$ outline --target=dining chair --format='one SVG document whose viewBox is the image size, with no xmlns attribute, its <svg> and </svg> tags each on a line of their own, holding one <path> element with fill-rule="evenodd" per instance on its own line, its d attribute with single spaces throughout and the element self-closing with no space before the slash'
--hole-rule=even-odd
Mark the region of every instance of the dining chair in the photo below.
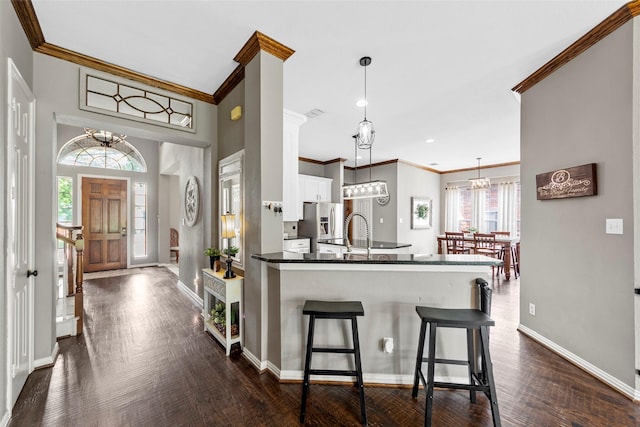
<svg viewBox="0 0 640 427">
<path fill-rule="evenodd" d="M 479 255 L 483 255 L 499 259 L 501 250 L 499 247 L 496 247 L 496 235 L 489 233 L 474 233 L 474 253 Z M 492 267 L 492 277 L 496 270 Z"/>
<path fill-rule="evenodd" d="M 447 254 L 470 254 L 471 248 L 465 245 L 464 236 L 464 232 L 445 232 L 445 236 L 447 249 Z"/>
<path fill-rule="evenodd" d="M 516 246 L 520 243 L 516 243 L 518 244 L 511 246 L 511 265 L 514 270 L 514 274 L 515 278 L 519 278 L 519 247 Z M 493 231 L 491 233 L 497 236 L 510 237 L 511 233 L 508 231 Z M 506 248 L 498 243 L 497 245 L 500 250 L 499 258 L 504 261 Z M 504 266 L 499 268 L 499 272 L 503 270 Z"/>
</svg>

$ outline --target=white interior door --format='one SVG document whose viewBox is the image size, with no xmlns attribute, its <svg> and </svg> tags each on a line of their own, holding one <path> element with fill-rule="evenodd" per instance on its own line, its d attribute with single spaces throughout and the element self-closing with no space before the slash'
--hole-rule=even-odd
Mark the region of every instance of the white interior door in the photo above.
<svg viewBox="0 0 640 427">
<path fill-rule="evenodd" d="M 34 280 L 37 273 L 34 269 L 33 261 L 34 237 L 34 217 L 33 213 L 34 197 L 34 139 L 35 100 L 29 88 L 22 78 L 13 61 L 8 59 L 8 151 L 7 155 L 8 211 L 8 251 L 7 255 L 8 319 L 10 378 L 10 402 L 13 407 L 28 376 L 33 371 L 33 296 Z"/>
</svg>

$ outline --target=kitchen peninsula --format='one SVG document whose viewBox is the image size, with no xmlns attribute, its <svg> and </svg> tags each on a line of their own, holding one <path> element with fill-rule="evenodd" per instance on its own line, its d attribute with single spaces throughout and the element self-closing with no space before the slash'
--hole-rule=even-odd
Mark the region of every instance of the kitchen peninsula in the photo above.
<svg viewBox="0 0 640 427">
<path fill-rule="evenodd" d="M 420 322 L 415 310 L 416 305 L 450 308 L 478 308 L 476 278 L 490 279 L 491 268 L 501 264 L 501 260 L 477 255 L 397 254 L 318 253 L 302 254 L 281 253 L 253 254 L 253 258 L 263 262 L 263 273 L 268 281 L 267 324 L 263 339 L 267 344 L 268 368 L 283 381 L 302 380 L 305 345 L 308 320 L 301 314 L 304 301 L 310 299 L 323 300 L 362 301 L 366 315 L 358 319 L 364 378 L 365 383 L 398 384 L 412 384 Z M 315 344 L 322 347 L 343 346 L 350 330 L 345 321 L 328 320 L 316 325 Z M 438 330 L 438 348 L 444 358 L 466 358 L 466 340 L 464 332 L 453 330 Z M 337 354 L 318 354 L 313 357 L 313 369 L 351 369 L 349 359 Z M 467 374 L 466 368 L 459 366 L 437 366 L 436 376 L 453 381 L 463 381 Z M 384 352 L 382 346 L 383 338 L 393 338 L 394 348 L 391 353 Z M 344 381 L 343 377 L 322 377 L 326 380 Z"/>
<path fill-rule="evenodd" d="M 388 253 L 408 253 L 411 246 L 411 244 L 392 242 L 379 241 L 373 240 L 371 243 L 371 253 L 375 254 Z M 317 242 L 318 252 L 323 253 L 333 253 L 340 255 L 346 253 L 346 240 L 342 238 L 338 238 L 334 239 L 319 239 Z M 351 243 L 353 253 L 366 253 L 367 247 L 367 241 L 363 239 L 355 239 L 349 243 Z"/>
</svg>

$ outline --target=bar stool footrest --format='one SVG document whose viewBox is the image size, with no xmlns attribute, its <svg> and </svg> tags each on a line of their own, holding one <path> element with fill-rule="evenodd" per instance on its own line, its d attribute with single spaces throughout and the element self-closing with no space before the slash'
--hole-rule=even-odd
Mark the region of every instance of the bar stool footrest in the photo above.
<svg viewBox="0 0 640 427">
<path fill-rule="evenodd" d="M 351 376 L 357 376 L 358 372 L 354 370 L 338 370 L 316 369 L 312 369 L 308 371 L 310 375 L 328 375 Z"/>
<path fill-rule="evenodd" d="M 355 349 L 349 348 L 322 348 L 324 347 L 318 348 L 314 347 L 312 350 L 313 352 L 328 353 L 350 354 L 355 354 Z"/>
<path fill-rule="evenodd" d="M 462 384 L 458 383 L 438 382 L 434 382 L 434 387 L 444 388 L 449 389 L 458 389 L 476 391 L 481 391 L 485 392 L 489 391 L 489 387 L 484 385 L 480 385 Z"/>
<path fill-rule="evenodd" d="M 469 363 L 468 361 L 464 360 L 445 359 L 441 359 L 435 358 L 435 363 L 445 364 L 458 365 L 468 365 Z M 427 358 L 423 358 L 421 363 L 428 363 L 429 359 Z"/>
</svg>

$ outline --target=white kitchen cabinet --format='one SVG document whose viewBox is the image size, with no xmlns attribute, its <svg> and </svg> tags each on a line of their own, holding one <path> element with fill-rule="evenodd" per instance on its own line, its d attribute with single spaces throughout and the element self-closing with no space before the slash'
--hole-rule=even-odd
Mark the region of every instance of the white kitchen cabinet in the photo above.
<svg viewBox="0 0 640 427">
<path fill-rule="evenodd" d="M 327 253 L 336 254 L 337 257 L 341 257 L 343 253 L 343 251 L 346 251 L 346 247 L 338 245 L 329 244 L 317 243 L 317 251 L 320 253 Z M 366 249 L 365 252 L 366 254 Z"/>
<path fill-rule="evenodd" d="M 298 161 L 299 155 L 299 127 L 307 121 L 306 116 L 286 110 L 284 110 L 283 119 L 283 196 L 282 203 L 283 215 L 283 221 L 297 221 L 302 218 L 301 206 L 302 202 L 299 201 Z"/>
<path fill-rule="evenodd" d="M 331 202 L 331 191 L 332 179 L 328 178 L 299 174 L 299 189 L 301 202 Z"/>
</svg>

